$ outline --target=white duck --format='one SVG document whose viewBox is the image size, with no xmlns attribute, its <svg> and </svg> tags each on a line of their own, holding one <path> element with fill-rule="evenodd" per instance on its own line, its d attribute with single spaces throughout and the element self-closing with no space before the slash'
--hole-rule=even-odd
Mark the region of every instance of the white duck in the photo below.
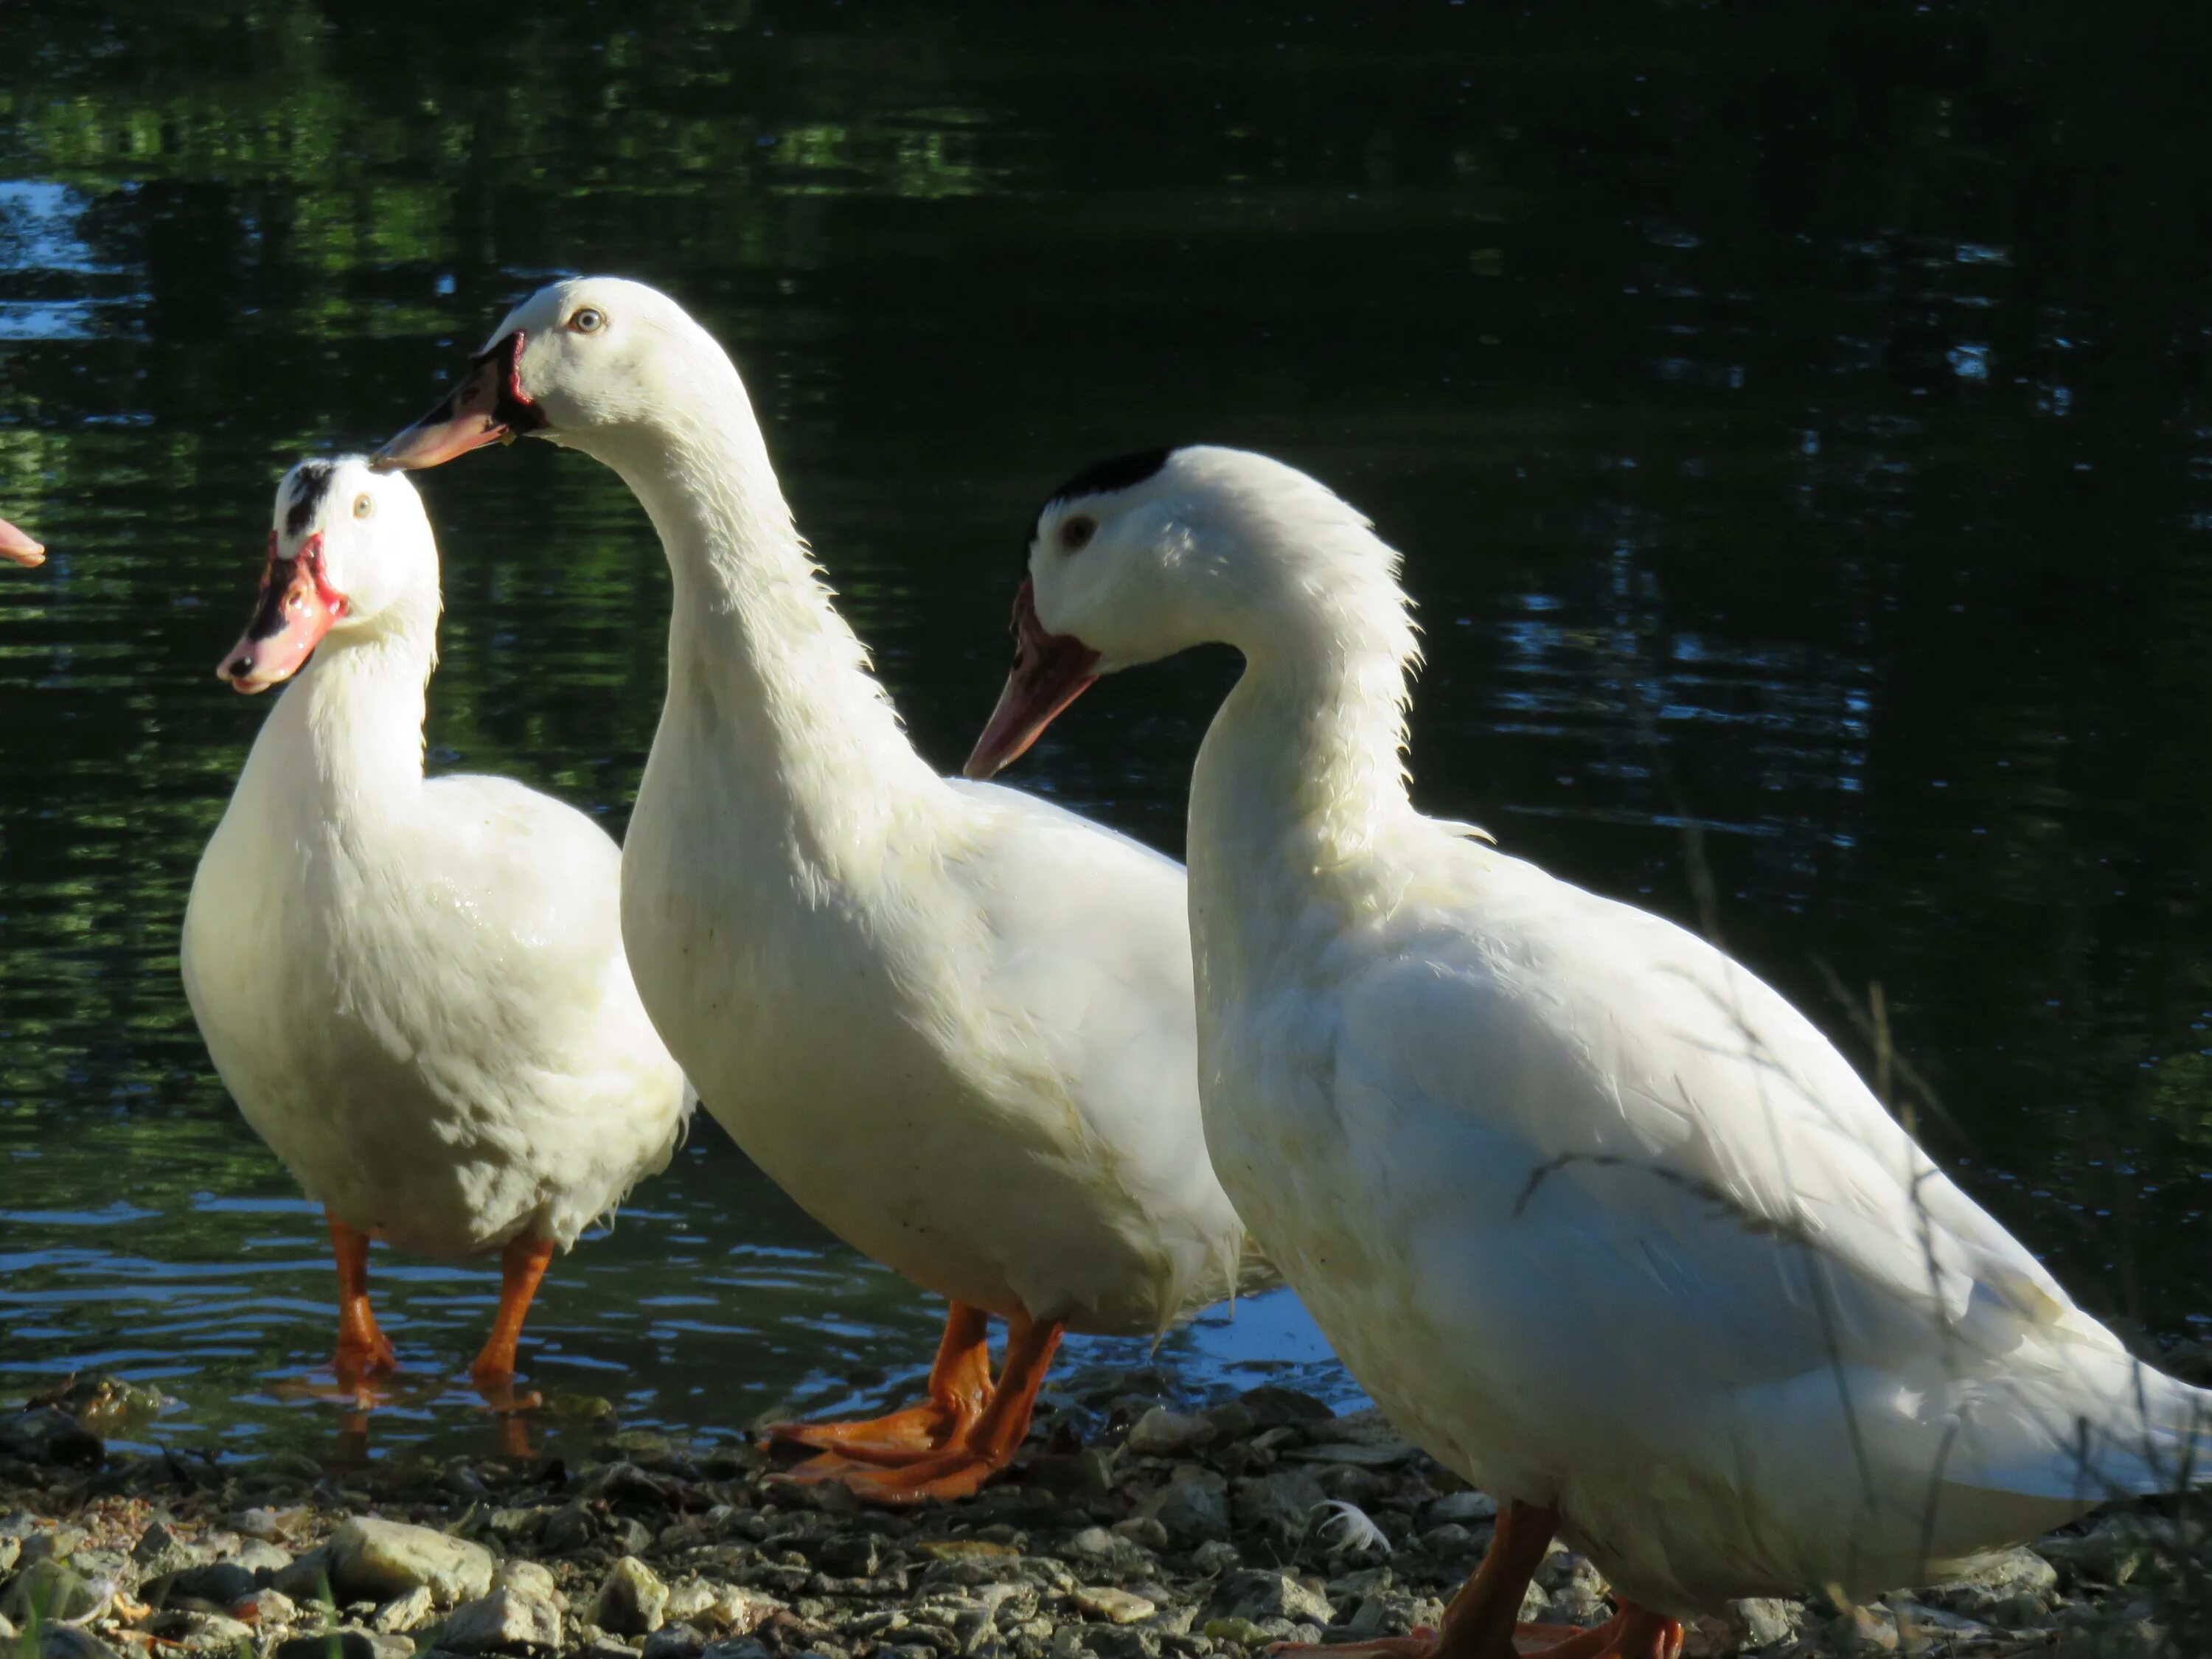
<svg viewBox="0 0 2212 1659">
<path fill-rule="evenodd" d="M 1621 1601 L 1599 1633 L 1559 1632 L 1555 1656 L 1668 1656 L 1681 1640 L 1677 1619 L 1732 1598 L 1836 1586 L 1859 1592 L 1926 1582 L 1975 1553 L 2047 1530 L 2112 1492 L 2165 1489 L 2204 1454 L 2209 1396 L 2137 1363 L 2001 1226 L 1940 1174 L 1811 1022 L 1722 951 L 1659 917 L 1568 885 L 1413 809 L 1401 760 L 1413 635 L 1393 553 L 1355 510 L 1310 478 L 1261 455 L 1192 447 L 1125 465 L 1112 488 L 1063 489 L 1037 520 L 1015 618 L 1023 644 L 1014 676 L 969 764 L 989 776 L 1093 677 L 1214 641 L 1240 648 L 1246 665 L 1200 750 L 1189 809 L 1190 880 L 1206 1138 L 1224 1185 L 1359 1382 L 1424 1448 L 1505 1505 L 1488 1558 L 1450 1608 L 1440 1639 L 1378 1644 L 1391 1651 L 1504 1659 L 1525 1583 L 1556 1528 L 1598 1563 Z"/>
<path fill-rule="evenodd" d="M 712 337 L 663 294 L 601 277 L 558 283 L 514 310 L 453 396 L 381 452 L 387 465 L 431 465 L 496 438 L 529 432 L 600 459 L 629 482 L 661 535 L 674 582 L 666 703 L 638 796 L 623 864 L 623 931 L 647 1007 L 716 1116 L 769 1176 L 842 1239 L 953 1304 L 924 1404 L 884 1419 L 776 1430 L 826 1454 L 799 1471 L 893 1503 L 969 1494 L 1014 1454 L 1061 1330 L 1150 1334 L 1235 1290 L 1248 1263 L 1246 1235 L 1207 1163 L 1199 1118 L 1184 874 L 1171 860 L 1030 795 L 940 779 L 913 750 L 793 524 L 738 372 Z M 1008 1321 L 1007 1357 L 995 1388 L 989 1376 L 985 1315 Z"/>
<path fill-rule="evenodd" d="M 34 567 L 43 562 L 46 557 L 46 550 L 43 545 L 12 524 L 0 520 L 0 557 L 20 565 Z"/>
<path fill-rule="evenodd" d="M 368 1300 L 366 1263 L 370 1238 L 435 1258 L 502 1252 L 503 1288 L 495 1326 L 471 1371 L 486 1398 L 513 1407 L 516 1342 L 528 1304 L 551 1256 L 672 1158 L 692 1102 L 635 992 L 619 938 L 619 849 L 582 813 L 502 777 L 423 777 L 423 717 L 441 602 L 437 549 L 420 500 L 410 483 L 349 457 L 300 463 L 281 483 L 256 615 L 217 672 L 243 693 L 298 678 L 263 723 L 230 803 L 199 864 L 185 920 L 181 968 L 189 1000 L 216 1066 L 246 1119 L 328 1215 L 342 1290 L 337 1369 L 349 1387 L 395 1363 Z"/>
</svg>

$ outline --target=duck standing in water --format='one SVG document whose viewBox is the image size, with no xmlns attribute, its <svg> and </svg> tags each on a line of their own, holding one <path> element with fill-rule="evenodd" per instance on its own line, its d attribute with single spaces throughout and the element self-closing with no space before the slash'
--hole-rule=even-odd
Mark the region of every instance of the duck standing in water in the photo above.
<svg viewBox="0 0 2212 1659">
<path fill-rule="evenodd" d="M 512 312 L 454 393 L 381 452 L 386 465 L 428 466 L 501 438 L 526 434 L 585 451 L 623 476 L 659 531 L 674 580 L 666 699 L 632 819 L 623 872 L 623 933 L 647 1008 L 713 1112 L 762 1170 L 840 1237 L 953 1304 L 922 1404 L 861 1423 L 781 1425 L 772 1432 L 823 1454 L 798 1471 L 893 1504 L 969 1496 L 1015 1455 L 1062 1329 L 1152 1335 L 1264 1273 L 1207 1160 L 1200 1124 L 1184 873 L 1171 860 L 1031 795 L 940 778 L 914 750 L 793 524 L 738 373 L 714 339 L 668 297 L 636 283 L 594 277 L 555 283 Z M 985 1340 L 988 1315 L 1008 1323 L 1006 1358 L 994 1380 Z"/>
<path fill-rule="evenodd" d="M 693 1102 L 638 999 L 621 945 L 617 846 L 583 813 L 502 777 L 423 777 L 423 717 L 441 601 L 436 545 L 419 497 L 408 482 L 343 457 L 300 463 L 279 485 L 259 604 L 218 675 L 245 694 L 294 680 L 263 724 L 226 812 L 201 859 L 185 920 L 181 969 L 190 1003 L 215 1064 L 245 1116 L 328 1216 L 342 1292 L 336 1370 L 349 1388 L 396 1364 L 369 1304 L 366 1267 L 370 1239 L 442 1260 L 501 1252 L 503 1283 L 496 1319 L 471 1376 L 494 1405 L 514 1408 L 517 1341 L 530 1301 L 553 1255 L 671 1159 Z"/>
<path fill-rule="evenodd" d="M 1619 1614 L 1592 1631 L 1521 1626 L 1522 1651 L 1565 1659 L 1671 1659 L 1686 1616 L 1735 1599 L 1832 1587 L 1854 1595 L 1930 1582 L 1980 1553 L 2039 1534 L 2115 1494 L 2170 1490 L 2204 1468 L 2212 1397 L 2136 1361 L 2005 1230 L 1941 1173 L 1805 1016 L 1713 945 L 1659 917 L 1573 887 L 1413 809 L 1403 762 L 1413 632 L 1394 554 L 1358 512 L 1310 477 L 1259 454 L 1192 447 L 1127 459 L 1059 491 L 1035 522 L 1015 615 L 1019 659 L 968 769 L 991 776 L 1096 678 L 1216 641 L 1238 647 L 1246 665 L 1202 742 L 1191 787 L 1188 849 L 1206 1132 L 1221 1180 L 1358 1380 L 1413 1439 L 1501 1504 L 1490 1552 L 1434 1633 L 1362 1645 L 1401 1659 L 1509 1659 L 1524 1589 L 1556 1530 L 1593 1559 L 1615 1588 Z"/>
<path fill-rule="evenodd" d="M 4 520 L 0 520 L 0 557 L 21 566 L 34 567 L 43 563 L 46 556 L 44 546 L 16 526 Z"/>
</svg>

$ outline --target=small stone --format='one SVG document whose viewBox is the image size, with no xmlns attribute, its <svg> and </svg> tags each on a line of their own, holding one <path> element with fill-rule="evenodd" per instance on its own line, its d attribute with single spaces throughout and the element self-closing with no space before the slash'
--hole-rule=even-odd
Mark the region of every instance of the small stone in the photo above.
<svg viewBox="0 0 2212 1659">
<path fill-rule="evenodd" d="M 883 1555 L 879 1536 L 872 1533 L 827 1540 L 812 1552 L 813 1565 L 828 1576 L 847 1578 L 868 1578 L 876 1576 L 881 1569 Z"/>
<path fill-rule="evenodd" d="M 246 1540 L 231 1559 L 260 1579 L 265 1580 L 289 1567 L 294 1559 L 290 1552 L 279 1546 L 258 1539 L 250 1539 Z"/>
<path fill-rule="evenodd" d="M 1191 1561 L 1194 1571 L 1202 1577 L 1212 1577 L 1235 1569 L 1241 1565 L 1241 1556 L 1235 1547 L 1225 1541 L 1210 1540 L 1201 1544 L 1191 1553 Z"/>
<path fill-rule="evenodd" d="M 1072 1599 L 1077 1608 L 1089 1615 L 1117 1625 L 1132 1624 L 1152 1617 L 1158 1611 L 1155 1602 L 1143 1596 L 1115 1587 L 1079 1587 Z"/>
<path fill-rule="evenodd" d="M 104 1442 L 66 1412 L 56 1407 L 38 1407 L 18 1411 L 0 1419 L 0 1454 L 32 1462 L 86 1469 L 97 1469 L 105 1459 Z"/>
<path fill-rule="evenodd" d="M 744 1588 L 693 1582 L 683 1597 L 684 1609 L 678 1611 L 678 1596 L 672 1592 L 666 1618 L 679 1620 L 710 1634 L 748 1636 L 784 1609 L 786 1604 L 773 1596 Z"/>
<path fill-rule="evenodd" d="M 1212 1443 L 1218 1431 L 1214 1424 L 1200 1417 L 1182 1415 L 1157 1406 L 1146 1412 L 1130 1429 L 1126 1443 L 1128 1451 L 1142 1455 L 1176 1457 Z"/>
<path fill-rule="evenodd" d="M 2021 1547 L 2004 1551 L 1976 1562 L 1970 1571 L 1952 1581 L 1921 1592 L 1917 1599 L 1932 1607 L 1960 1613 L 1985 1623 L 2001 1623 L 1990 1614 L 1996 1606 L 2023 1595 L 2033 1598 L 2042 1610 L 2055 1602 L 2058 1591 L 2058 1571 L 2051 1563 L 2030 1549 Z"/>
<path fill-rule="evenodd" d="M 1208 1540 L 1226 1540 L 1231 1532 L 1230 1510 L 1224 1483 L 1218 1476 L 1203 1476 L 1194 1479 L 1174 1481 L 1148 1498 L 1140 1507 L 1140 1515 L 1160 1523 L 1173 1544 L 1186 1547 Z"/>
<path fill-rule="evenodd" d="M 1103 1527 L 1093 1525 L 1077 1532 L 1068 1540 L 1065 1549 L 1068 1554 L 1091 1559 L 1103 1559 L 1112 1557 L 1116 1552 L 1119 1541 L 1115 1534 Z"/>
<path fill-rule="evenodd" d="M 1155 1518 L 1139 1516 L 1129 1517 L 1115 1522 L 1109 1529 L 1112 1534 L 1151 1552 L 1157 1553 L 1169 1547 L 1170 1539 L 1166 1528 Z"/>
<path fill-rule="evenodd" d="M 157 1518 L 145 1528 L 131 1550 L 131 1557 L 145 1577 L 150 1577 L 177 1571 L 193 1563 L 191 1551 L 169 1527 Z M 0 1540 L 0 1572 L 7 1567 L 8 1540 Z"/>
<path fill-rule="evenodd" d="M 1325 1594 L 1279 1571 L 1254 1569 L 1225 1573 L 1217 1584 L 1208 1603 L 1209 1620 L 1222 1618 L 1257 1621 L 1278 1620 L 1326 1625 L 1334 1620 L 1334 1610 Z"/>
<path fill-rule="evenodd" d="M 268 1659 L 380 1659 L 379 1650 L 366 1632 L 351 1628 L 315 1634 L 295 1636 L 276 1644 Z"/>
<path fill-rule="evenodd" d="M 270 1586 L 299 1603 L 332 1603 L 334 1597 L 331 1584 L 331 1552 L 327 1545 L 298 1556 L 289 1567 L 272 1576 Z"/>
<path fill-rule="evenodd" d="M 1385 1468 L 1408 1461 L 1416 1455 L 1417 1449 L 1404 1441 L 1376 1443 L 1330 1441 L 1300 1448 L 1287 1449 L 1282 1455 L 1287 1459 L 1316 1462 L 1350 1464 L 1367 1468 Z"/>
<path fill-rule="evenodd" d="M 1226 1643 L 1240 1648 L 1254 1647 L 1271 1641 L 1271 1634 L 1252 1620 L 1241 1618 L 1221 1618 L 1209 1620 L 1203 1626 L 1202 1634 L 1212 1641 Z"/>
<path fill-rule="evenodd" d="M 1240 1396 L 1237 1403 L 1248 1412 L 1259 1430 L 1327 1420 L 1335 1416 L 1331 1407 L 1316 1396 L 1279 1385 L 1265 1384 L 1249 1390 Z"/>
<path fill-rule="evenodd" d="M 1148 1628 L 1109 1626 L 1085 1626 L 1082 1632 L 1082 1644 L 1100 1659 L 1159 1659 L 1163 1645 L 1160 1634 Z"/>
<path fill-rule="evenodd" d="M 428 1624 L 435 1615 L 435 1601 L 428 1585 L 418 1585 L 380 1606 L 369 1620 L 370 1630 L 385 1633 L 410 1632 Z"/>
<path fill-rule="evenodd" d="M 58 1560 L 40 1559 L 24 1567 L 0 1595 L 0 1612 L 20 1626 L 45 1626 L 82 1617 L 96 1608 L 102 1598 L 84 1577 Z"/>
<path fill-rule="evenodd" d="M 1307 1536 L 1329 1498 L 1310 1468 L 1276 1470 L 1261 1477 L 1237 1481 L 1235 1489 L 1234 1516 L 1239 1529 L 1266 1532 L 1280 1545 L 1293 1545 Z"/>
<path fill-rule="evenodd" d="M 670 1593 L 667 1585 L 637 1558 L 626 1554 L 613 1564 L 595 1596 L 588 1617 L 592 1622 L 610 1632 L 624 1635 L 644 1635 L 661 1628 Z"/>
<path fill-rule="evenodd" d="M 1473 1490 L 1442 1495 L 1424 1507 L 1421 1523 L 1429 1528 L 1450 1522 L 1470 1527 L 1494 1520 L 1498 1511 L 1497 1503 L 1488 1493 Z"/>
<path fill-rule="evenodd" d="M 119 1659 L 114 1649 L 86 1630 L 70 1626 L 59 1625 L 46 1626 L 41 1630 L 37 1650 L 38 1659 Z"/>
<path fill-rule="evenodd" d="M 540 1544 L 549 1553 L 563 1554 L 580 1550 L 592 1542 L 598 1529 L 590 1511 L 581 1503 L 572 1503 L 557 1509 L 546 1517 L 540 1529 Z"/>
<path fill-rule="evenodd" d="M 262 1588 L 255 1591 L 238 1609 L 240 1617 L 248 1619 L 264 1631 L 278 1629 L 290 1624 L 297 1617 L 297 1607 L 292 1598 L 275 1588 Z"/>
<path fill-rule="evenodd" d="M 1761 1649 L 1795 1641 L 1802 1627 L 1802 1609 L 1795 1603 L 1777 1598 L 1747 1598 L 1727 1603 L 1723 1619 L 1737 1645 L 1748 1649 Z"/>
<path fill-rule="evenodd" d="M 194 1599 L 226 1609 L 234 1607 L 249 1599 L 258 1586 L 254 1573 L 234 1561 L 217 1561 L 186 1569 L 178 1573 L 171 1583 L 172 1595 Z"/>
<path fill-rule="evenodd" d="M 513 1558 L 501 1563 L 495 1571 L 493 1589 L 508 1589 L 541 1600 L 564 1612 L 568 1604 L 551 1571 L 538 1562 Z"/>
<path fill-rule="evenodd" d="M 2155 1540 L 2140 1516 L 2123 1513 L 2108 1517 L 2083 1534 L 2048 1537 L 2039 1540 L 2034 1553 L 2048 1562 L 2069 1584 L 2084 1579 L 2114 1586 L 2129 1583 L 2151 1557 Z"/>
<path fill-rule="evenodd" d="M 1427 1553 L 1444 1558 L 1455 1558 L 1473 1555 L 1481 1548 L 1484 1541 L 1465 1526 L 1455 1522 L 1448 1522 L 1431 1528 L 1419 1539 L 1419 1547 Z"/>
<path fill-rule="evenodd" d="M 182 1644 L 187 1651 L 234 1653 L 242 1649 L 250 1653 L 253 1649 L 257 1632 L 252 1626 L 234 1618 L 217 1613 L 194 1613 Z"/>
<path fill-rule="evenodd" d="M 332 1583 L 343 1596 L 385 1601 L 419 1587 L 428 1589 L 437 1606 L 448 1606 L 484 1595 L 489 1589 L 494 1565 L 490 1553 L 483 1546 L 426 1528 L 369 1517 L 349 1518 L 332 1534 L 330 1544 Z"/>
<path fill-rule="evenodd" d="M 1844 1656 L 1878 1655 L 1897 1652 L 1901 1642 L 1895 1618 L 1886 1609 L 1861 1607 L 1848 1607 L 1830 1624 L 1828 1636 L 1838 1654 Z"/>
<path fill-rule="evenodd" d="M 515 1588 L 499 1588 L 485 1596 L 462 1604 L 449 1616 L 438 1638 L 439 1649 L 465 1654 L 532 1655 L 556 1652 L 561 1646 L 561 1616 L 550 1600 Z"/>
</svg>

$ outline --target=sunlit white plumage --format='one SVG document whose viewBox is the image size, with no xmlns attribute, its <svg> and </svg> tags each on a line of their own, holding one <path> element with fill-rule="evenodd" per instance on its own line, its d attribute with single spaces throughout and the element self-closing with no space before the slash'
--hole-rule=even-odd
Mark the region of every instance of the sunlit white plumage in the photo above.
<svg viewBox="0 0 2212 1659">
<path fill-rule="evenodd" d="M 619 939 L 619 849 L 578 811 L 502 777 L 422 775 L 425 684 L 434 665 L 440 593 L 435 541 L 412 486 L 349 458 L 296 467 L 279 489 L 271 571 L 289 572 L 313 541 L 324 586 L 343 607 L 266 719 L 196 876 L 182 938 L 184 983 L 211 1056 L 243 1114 L 308 1193 L 342 1223 L 411 1252 L 453 1259 L 533 1237 L 563 1248 L 672 1155 L 690 1108 L 683 1077 L 653 1028 L 634 988 Z M 276 626 L 266 611 L 226 672 L 251 690 L 272 678 L 248 660 Z"/>
<path fill-rule="evenodd" d="M 714 339 L 665 296 L 634 283 L 596 277 L 555 284 L 503 321 L 469 386 L 385 452 L 410 465 L 446 458 L 501 421 L 593 455 L 628 481 L 661 535 L 674 580 L 666 700 L 630 826 L 624 870 L 624 931 L 646 1005 L 716 1117 L 772 1178 L 845 1241 L 956 1304 L 1046 1326 L 1148 1334 L 1232 1291 L 1245 1264 L 1246 1234 L 1207 1164 L 1199 1118 L 1184 874 L 1172 860 L 1027 793 L 939 778 L 915 751 L 795 530 L 738 374 Z"/>
<path fill-rule="evenodd" d="M 2201 1455 L 2209 1397 L 2136 1362 L 1991 1218 L 1936 1170 L 1811 1022 L 1712 945 L 1661 918 L 1573 887 L 1414 811 L 1401 772 L 1407 669 L 1415 646 L 1392 554 L 1357 512 L 1308 477 L 1255 454 L 1190 447 L 1127 488 L 1057 503 L 1039 520 L 1030 563 L 1038 650 L 1081 643 L 1106 672 L 1210 640 L 1238 646 L 1248 665 L 1205 738 L 1192 787 L 1189 857 L 1206 1135 L 1224 1184 L 1359 1381 L 1423 1447 L 1502 1500 L 1549 1506 L 1626 1597 L 1676 1615 L 1736 1597 L 1832 1585 L 1863 1592 L 1929 1581 L 1966 1557 L 2045 1530 L 2112 1493 L 2170 1488 Z M 1062 545 L 1075 519 L 1086 520 L 1080 551 Z"/>
</svg>

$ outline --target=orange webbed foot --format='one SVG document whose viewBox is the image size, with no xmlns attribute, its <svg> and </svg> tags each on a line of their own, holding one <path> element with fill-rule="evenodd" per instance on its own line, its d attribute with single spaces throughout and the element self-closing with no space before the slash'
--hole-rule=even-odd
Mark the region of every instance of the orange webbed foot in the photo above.
<svg viewBox="0 0 2212 1659">
<path fill-rule="evenodd" d="M 813 1423 L 798 1421 L 769 1423 L 762 1431 L 770 1441 L 837 1455 L 854 1462 L 873 1464 L 898 1463 L 941 1450 L 962 1436 L 981 1410 L 963 1411 L 930 1401 L 873 1419 Z"/>
<path fill-rule="evenodd" d="M 1011 1321 L 1005 1370 L 994 1386 L 990 1380 L 984 1315 L 980 1310 L 955 1304 L 932 1371 L 929 1401 L 888 1417 L 855 1424 L 780 1425 L 776 1437 L 817 1448 L 824 1453 L 775 1478 L 802 1483 L 836 1480 L 869 1501 L 901 1508 L 930 1501 L 953 1501 L 970 1496 L 1010 1463 L 1026 1433 L 1038 1392 L 1062 1328 L 1018 1317 Z"/>
</svg>

